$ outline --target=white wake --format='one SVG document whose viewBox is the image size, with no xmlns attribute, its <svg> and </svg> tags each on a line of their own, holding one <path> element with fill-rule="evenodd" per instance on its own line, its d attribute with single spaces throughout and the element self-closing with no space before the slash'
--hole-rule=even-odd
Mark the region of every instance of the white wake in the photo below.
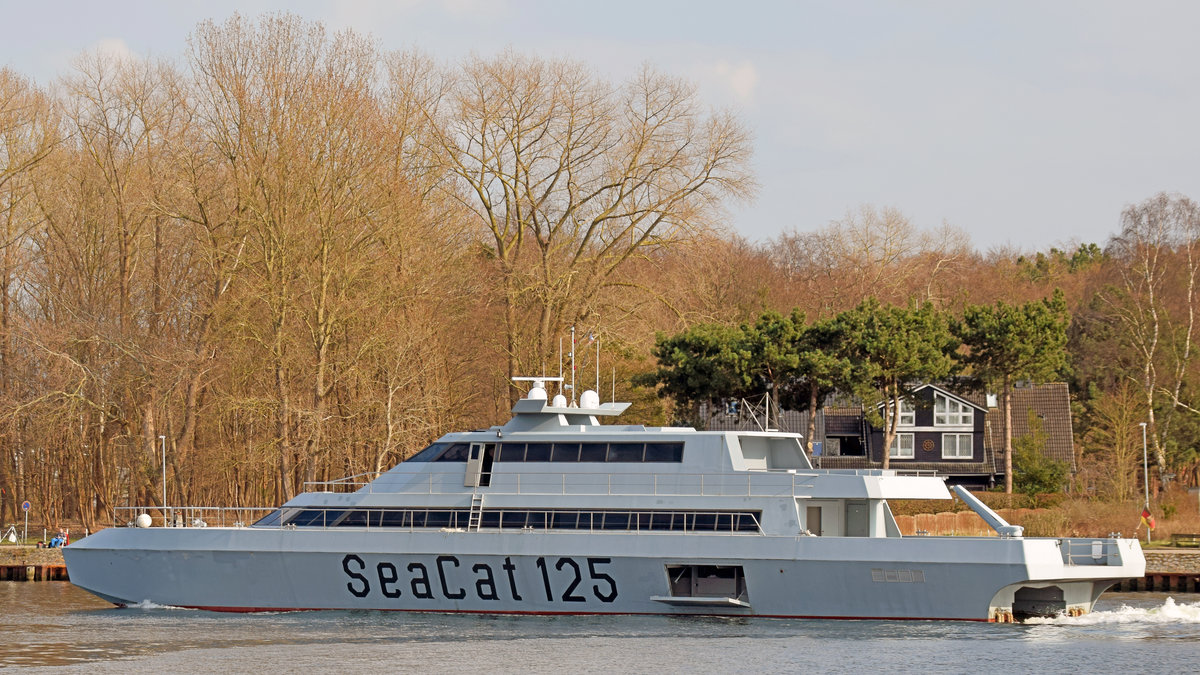
<svg viewBox="0 0 1200 675">
<path fill-rule="evenodd" d="M 1178 603 L 1169 596 L 1160 607 L 1140 608 L 1125 606 L 1112 610 L 1094 612 L 1077 617 L 1061 616 L 1050 618 L 1032 618 L 1025 620 L 1024 624 L 1057 625 L 1072 625 L 1076 626 L 1126 624 L 1200 624 L 1200 603 Z"/>
<path fill-rule="evenodd" d="M 186 610 L 190 608 L 179 607 L 175 606 L 158 604 L 147 599 L 137 603 L 126 605 L 127 608 L 132 609 L 155 610 L 163 609 L 168 610 Z"/>
</svg>

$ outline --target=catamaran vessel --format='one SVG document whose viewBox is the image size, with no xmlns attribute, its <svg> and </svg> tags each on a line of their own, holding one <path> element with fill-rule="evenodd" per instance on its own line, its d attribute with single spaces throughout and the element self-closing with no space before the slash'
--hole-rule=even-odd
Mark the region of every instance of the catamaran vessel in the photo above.
<svg viewBox="0 0 1200 675">
<path fill-rule="evenodd" d="M 315 485 L 255 523 L 212 524 L 228 514 L 191 511 L 187 522 L 157 527 L 145 512 L 127 526 L 104 529 L 63 549 L 71 582 L 119 606 L 144 603 L 233 612 L 334 609 L 531 614 L 684 614 L 814 618 L 1012 621 L 1027 617 L 1089 612 L 1102 592 L 1118 581 L 1144 575 L 1145 561 L 1138 541 L 1124 538 L 1028 538 L 961 487 L 954 491 L 997 532 L 995 537 L 902 536 L 888 504 L 899 499 L 952 499 L 943 477 L 895 470 L 814 470 L 798 434 L 599 424 L 598 419 L 620 415 L 629 403 L 600 403 L 596 392 L 584 392 L 577 407 L 558 395 L 549 401 L 544 382 L 561 378 L 517 378 L 533 382 L 505 425 L 448 435 L 371 481 L 352 478 Z"/>
</svg>

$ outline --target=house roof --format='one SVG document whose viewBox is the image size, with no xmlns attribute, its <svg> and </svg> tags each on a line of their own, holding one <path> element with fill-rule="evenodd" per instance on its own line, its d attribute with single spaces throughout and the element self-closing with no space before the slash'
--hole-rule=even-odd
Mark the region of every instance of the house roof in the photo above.
<svg viewBox="0 0 1200 675">
<path fill-rule="evenodd" d="M 1040 419 L 1046 436 L 1044 455 L 1052 459 L 1067 463 L 1073 472 L 1076 468 L 1073 442 L 1072 419 L 1068 385 L 1062 382 L 1016 387 L 1012 390 L 1012 423 L 1014 440 L 1031 433 L 1030 414 Z M 1004 418 L 996 407 L 986 418 L 993 446 L 1002 451 L 1004 434 Z"/>
</svg>

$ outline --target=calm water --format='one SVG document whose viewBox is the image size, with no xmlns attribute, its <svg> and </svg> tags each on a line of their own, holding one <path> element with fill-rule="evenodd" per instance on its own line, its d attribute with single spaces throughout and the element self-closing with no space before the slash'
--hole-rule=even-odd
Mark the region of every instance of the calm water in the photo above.
<svg viewBox="0 0 1200 675">
<path fill-rule="evenodd" d="M 0 668 L 24 667 L 95 672 L 298 672 L 336 669 L 342 672 L 745 672 L 750 671 L 879 672 L 1195 672 L 1200 662 L 1200 594 L 1106 594 L 1094 614 L 1076 619 L 1057 619 L 1033 626 L 946 622 L 817 621 L 648 617 L 499 617 L 364 612 L 315 612 L 239 615 L 155 607 L 116 609 L 65 582 L 0 582 Z"/>
</svg>

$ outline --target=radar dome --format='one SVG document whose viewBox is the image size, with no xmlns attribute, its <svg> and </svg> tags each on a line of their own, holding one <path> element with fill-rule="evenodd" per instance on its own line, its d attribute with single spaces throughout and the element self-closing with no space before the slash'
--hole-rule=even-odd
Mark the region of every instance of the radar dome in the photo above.
<svg viewBox="0 0 1200 675">
<path fill-rule="evenodd" d="M 540 381 L 535 381 L 534 385 L 529 391 L 527 397 L 528 399 L 539 400 L 547 400 L 547 393 L 542 382 Z"/>
<path fill-rule="evenodd" d="M 561 408 L 565 408 L 568 404 L 567 400 L 565 396 L 561 394 L 557 394 L 553 399 L 552 403 L 552 407 Z"/>
<path fill-rule="evenodd" d="M 143 514 L 138 515 L 135 521 L 136 526 L 140 528 L 148 528 L 152 525 L 152 520 L 151 516 L 145 513 L 141 513 Z"/>
<path fill-rule="evenodd" d="M 580 397 L 580 407 L 590 409 L 598 408 L 600 404 L 599 396 L 594 390 L 585 390 Z"/>
</svg>

